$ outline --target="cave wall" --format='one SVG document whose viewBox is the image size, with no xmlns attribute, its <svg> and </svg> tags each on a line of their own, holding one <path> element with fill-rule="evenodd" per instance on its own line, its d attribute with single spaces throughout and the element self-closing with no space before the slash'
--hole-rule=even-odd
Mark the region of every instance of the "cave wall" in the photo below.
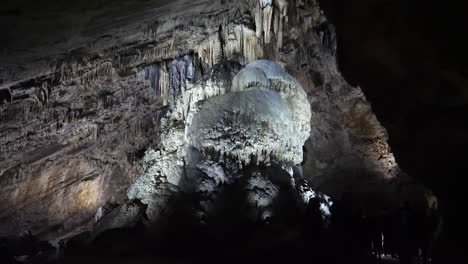
<svg viewBox="0 0 468 264">
<path fill-rule="evenodd" d="M 62 31 L 41 35 L 29 35 L 29 40 L 14 48 L 22 31 L 32 26 L 31 6 L 11 7 L 3 18 L 11 22 L 17 15 L 17 31 L 6 36 L 0 68 L 0 103 L 1 135 L 0 170 L 0 235 L 14 234 L 28 230 L 45 238 L 54 238 L 72 235 L 93 223 L 96 212 L 107 202 L 123 203 L 128 186 L 138 175 L 145 149 L 158 143 L 160 117 L 171 103 L 186 89 L 186 84 L 197 80 L 221 61 L 233 60 L 244 64 L 262 58 L 277 61 L 304 87 L 311 105 L 312 117 L 312 131 L 305 147 L 306 154 L 302 173 L 317 188 L 338 198 L 344 190 L 354 190 L 382 198 L 402 195 L 401 182 L 411 181 L 402 175 L 389 148 L 385 129 L 380 125 L 360 88 L 346 83 L 337 68 L 336 57 L 337 52 L 335 29 L 325 18 L 315 0 L 239 1 L 201 1 L 191 4 L 181 0 L 168 3 L 163 1 L 132 2 L 92 8 L 82 4 L 87 15 L 78 20 L 83 22 L 70 31 L 71 25 L 64 23 Z M 58 5 L 55 10 L 46 10 L 38 13 L 41 22 L 35 26 L 39 30 L 46 30 L 42 27 L 74 16 L 79 11 Z M 62 15 L 54 19 L 54 11 Z"/>
</svg>

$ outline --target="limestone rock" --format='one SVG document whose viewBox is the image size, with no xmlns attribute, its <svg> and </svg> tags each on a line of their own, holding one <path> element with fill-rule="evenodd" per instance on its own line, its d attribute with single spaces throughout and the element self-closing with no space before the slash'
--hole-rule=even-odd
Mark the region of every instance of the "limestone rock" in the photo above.
<svg viewBox="0 0 468 264">
<path fill-rule="evenodd" d="M 145 212 L 145 206 L 139 202 L 131 201 L 115 208 L 110 212 L 102 217 L 93 227 L 91 234 L 89 238 L 91 240 L 97 237 L 101 234 L 107 230 L 127 227 L 131 227 L 137 224 L 137 223 L 143 216 Z"/>
</svg>

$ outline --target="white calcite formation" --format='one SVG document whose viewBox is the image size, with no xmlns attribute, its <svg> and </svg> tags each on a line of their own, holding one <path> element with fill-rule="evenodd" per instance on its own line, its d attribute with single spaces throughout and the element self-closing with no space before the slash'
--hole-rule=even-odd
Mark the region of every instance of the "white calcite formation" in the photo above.
<svg viewBox="0 0 468 264">
<path fill-rule="evenodd" d="M 249 212 L 247 212 L 247 216 L 251 219 L 255 220 L 259 215 L 261 220 L 265 221 L 267 217 L 271 217 L 273 213 L 272 210 L 273 205 L 273 201 L 278 197 L 279 193 L 279 187 L 271 182 L 269 178 L 264 175 L 262 175 L 259 171 L 255 171 L 247 181 L 246 188 L 245 186 L 246 191 L 247 201 L 248 208 L 250 208 Z"/>
<path fill-rule="evenodd" d="M 162 130 L 161 141 L 157 150 L 150 149 L 146 152 L 141 175 L 129 189 L 128 194 L 129 199 L 138 199 L 148 205 L 147 214 L 153 222 L 160 216 L 160 212 L 171 195 L 190 187 L 193 190 L 205 193 L 214 193 L 220 184 L 229 183 L 234 179 L 242 176 L 241 169 L 247 166 L 268 165 L 272 159 L 292 175 L 292 167 L 302 162 L 302 146 L 309 136 L 311 112 L 304 90 L 296 80 L 282 70 L 279 65 L 271 61 L 262 60 L 250 63 L 230 80 L 229 76 L 221 78 L 215 73 L 209 78 L 196 83 L 186 83 L 172 108 L 161 121 Z M 248 203 L 256 203 L 256 207 L 267 207 L 276 196 L 278 188 L 266 178 L 254 173 L 256 176 L 247 181 Z"/>
<path fill-rule="evenodd" d="M 304 179 L 301 179 L 296 185 L 297 192 L 299 196 L 299 198 L 302 202 L 303 205 L 307 205 L 312 198 L 314 198 L 319 199 L 320 203 L 320 210 L 324 219 L 330 216 L 331 214 L 331 210 L 330 212 L 331 207 L 333 204 L 333 202 L 330 197 L 322 193 L 317 192 L 312 189 L 309 185 L 308 181 Z"/>
<path fill-rule="evenodd" d="M 231 89 L 231 93 L 206 100 L 202 105 L 200 111 L 195 117 L 187 133 L 191 144 L 199 150 L 212 148 L 223 155 L 234 157 L 244 165 L 249 165 L 253 158 L 257 165 L 271 158 L 279 161 L 289 169 L 302 161 L 302 147 L 310 132 L 310 108 L 305 93 L 299 83 L 280 68 L 278 64 L 270 61 L 260 60 L 249 64 L 234 77 Z"/>
</svg>

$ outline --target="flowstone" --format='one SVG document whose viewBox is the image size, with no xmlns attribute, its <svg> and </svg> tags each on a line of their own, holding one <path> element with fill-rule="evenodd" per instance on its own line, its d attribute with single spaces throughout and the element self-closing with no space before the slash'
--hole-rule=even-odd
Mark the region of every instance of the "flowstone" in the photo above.
<svg viewBox="0 0 468 264">
<path fill-rule="evenodd" d="M 310 133 L 311 111 L 304 90 L 298 82 L 288 74 L 276 62 L 262 60 L 251 63 L 237 73 L 234 67 L 215 67 L 206 78 L 194 83 L 185 83 L 179 96 L 161 122 L 161 141 L 157 149 L 149 149 L 145 155 L 141 175 L 128 191 L 128 198 L 140 200 L 144 204 L 148 205 L 146 213 L 150 222 L 156 222 L 162 217 L 170 197 L 196 192 L 199 202 L 192 214 L 205 217 L 214 213 L 217 199 L 227 186 L 237 184 L 247 207 L 260 213 L 245 213 L 251 215 L 258 215 L 264 219 L 272 214 L 270 208 L 277 196 L 280 186 L 274 183 L 270 176 L 277 173 L 261 173 L 273 163 L 279 168 L 277 172 L 286 171 L 288 188 L 296 190 L 293 168 L 302 162 L 302 148 Z M 299 191 L 296 200 L 304 202 Z"/>
</svg>

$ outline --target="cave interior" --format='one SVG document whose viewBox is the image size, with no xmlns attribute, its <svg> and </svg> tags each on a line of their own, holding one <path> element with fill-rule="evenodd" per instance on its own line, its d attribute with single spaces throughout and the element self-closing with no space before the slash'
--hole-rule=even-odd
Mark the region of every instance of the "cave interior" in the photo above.
<svg viewBox="0 0 468 264">
<path fill-rule="evenodd" d="M 468 144 L 468 61 L 466 33 L 468 9 L 463 3 L 394 0 L 215 0 L 93 0 L 73 1 L 51 0 L 6 0 L 0 9 L 0 263 L 59 263 L 394 263 L 410 264 L 466 263 L 466 222 L 464 173 Z"/>
</svg>

